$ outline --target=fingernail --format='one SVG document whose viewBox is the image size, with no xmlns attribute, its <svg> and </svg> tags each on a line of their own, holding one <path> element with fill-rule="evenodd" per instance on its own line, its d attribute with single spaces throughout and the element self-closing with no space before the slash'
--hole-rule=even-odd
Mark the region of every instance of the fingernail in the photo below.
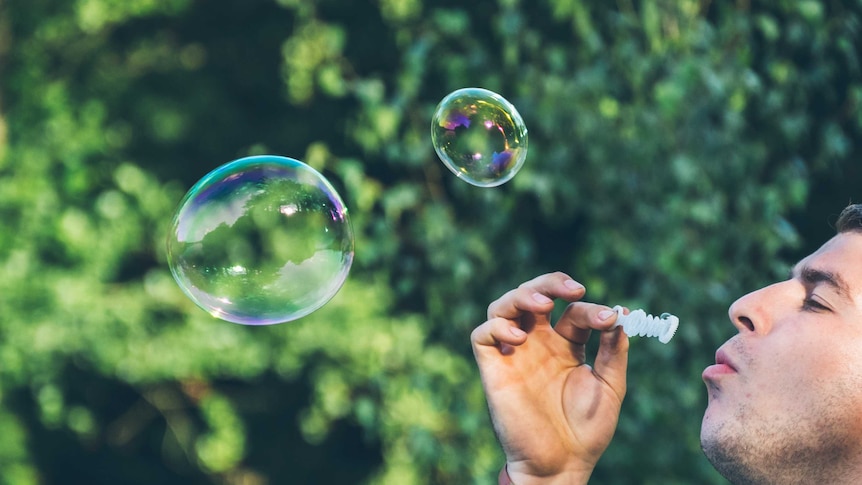
<svg viewBox="0 0 862 485">
<path fill-rule="evenodd" d="M 533 293 L 532 296 L 533 300 L 538 303 L 542 304 L 546 304 L 551 302 L 552 300 L 546 296 L 540 293 Z"/>
<path fill-rule="evenodd" d="M 522 337 L 527 334 L 521 329 L 517 327 L 510 327 L 510 333 L 514 336 L 518 338 Z"/>
<path fill-rule="evenodd" d="M 602 311 L 598 313 L 598 318 L 603 321 L 606 320 L 616 313 L 612 310 L 602 310 Z"/>
<path fill-rule="evenodd" d="M 585 287 L 583 285 L 573 280 L 569 279 L 565 281 L 564 280 L 564 285 L 568 288 L 573 290 L 577 290 L 582 289 Z"/>
</svg>

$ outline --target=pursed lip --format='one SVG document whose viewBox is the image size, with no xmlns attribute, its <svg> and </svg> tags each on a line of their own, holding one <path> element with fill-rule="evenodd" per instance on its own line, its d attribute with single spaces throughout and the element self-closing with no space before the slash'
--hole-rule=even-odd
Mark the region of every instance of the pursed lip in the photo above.
<svg viewBox="0 0 862 485">
<path fill-rule="evenodd" d="M 732 361 L 724 350 L 720 348 L 716 353 L 715 360 L 715 364 L 707 367 L 702 374 L 703 381 L 711 381 L 719 378 L 725 375 L 737 373 L 737 370 Z"/>
</svg>

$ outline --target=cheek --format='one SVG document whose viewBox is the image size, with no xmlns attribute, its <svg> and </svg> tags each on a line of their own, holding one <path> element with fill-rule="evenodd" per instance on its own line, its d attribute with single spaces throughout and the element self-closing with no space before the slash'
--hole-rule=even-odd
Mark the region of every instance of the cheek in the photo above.
<svg viewBox="0 0 862 485">
<path fill-rule="evenodd" d="M 752 353 L 750 361 L 746 362 L 741 376 L 745 383 L 745 398 L 758 400 L 767 409 L 772 409 L 777 405 L 787 408 L 798 402 L 803 407 L 809 405 L 808 401 L 819 393 L 815 390 L 823 385 L 831 385 L 829 376 L 840 374 L 845 368 L 840 359 L 824 358 L 815 353 L 809 345 L 801 346 L 798 343 L 801 339 L 771 341 L 769 346 L 758 349 Z"/>
<path fill-rule="evenodd" d="M 818 369 L 820 378 L 825 384 L 833 383 L 832 387 L 839 388 L 857 403 L 862 404 L 862 339 L 856 342 L 845 342 L 836 346 L 826 356 L 822 356 L 814 362 Z"/>
<path fill-rule="evenodd" d="M 846 332 L 837 332 L 831 333 L 821 332 L 818 336 L 809 338 L 808 343 L 800 353 L 800 361 L 806 363 L 826 379 L 832 378 L 845 379 L 858 379 L 862 374 L 862 334 Z"/>
<path fill-rule="evenodd" d="M 859 410 L 862 405 L 862 340 L 848 339 L 836 344 L 834 337 L 830 337 L 833 341 L 820 343 L 811 342 L 802 349 L 794 349 L 788 344 L 787 349 L 793 351 L 784 358 L 779 358 L 777 353 L 773 353 L 774 363 L 767 364 L 768 371 L 764 372 L 766 381 L 760 384 L 785 397 L 785 401 L 789 406 L 809 409 L 823 407 L 827 402 L 830 407 L 837 405 Z"/>
</svg>

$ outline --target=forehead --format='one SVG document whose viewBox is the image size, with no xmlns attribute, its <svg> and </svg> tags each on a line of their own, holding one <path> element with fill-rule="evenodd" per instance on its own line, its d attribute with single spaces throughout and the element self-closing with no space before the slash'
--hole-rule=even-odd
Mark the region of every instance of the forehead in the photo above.
<svg viewBox="0 0 862 485">
<path fill-rule="evenodd" d="M 794 274 L 799 275 L 808 269 L 833 275 L 845 284 L 850 297 L 857 301 L 862 301 L 862 233 L 852 232 L 838 234 L 827 242 L 816 251 L 798 263 L 794 269 Z"/>
</svg>

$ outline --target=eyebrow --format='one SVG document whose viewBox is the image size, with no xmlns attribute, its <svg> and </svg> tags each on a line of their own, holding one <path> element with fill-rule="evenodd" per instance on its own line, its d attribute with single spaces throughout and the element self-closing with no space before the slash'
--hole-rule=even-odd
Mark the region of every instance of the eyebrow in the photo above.
<svg viewBox="0 0 862 485">
<path fill-rule="evenodd" d="M 839 274 L 829 271 L 814 268 L 807 266 L 793 268 L 791 277 L 797 277 L 805 284 L 811 286 L 819 284 L 825 284 L 837 292 L 840 296 L 849 297 L 850 293 L 848 285 Z"/>
</svg>

